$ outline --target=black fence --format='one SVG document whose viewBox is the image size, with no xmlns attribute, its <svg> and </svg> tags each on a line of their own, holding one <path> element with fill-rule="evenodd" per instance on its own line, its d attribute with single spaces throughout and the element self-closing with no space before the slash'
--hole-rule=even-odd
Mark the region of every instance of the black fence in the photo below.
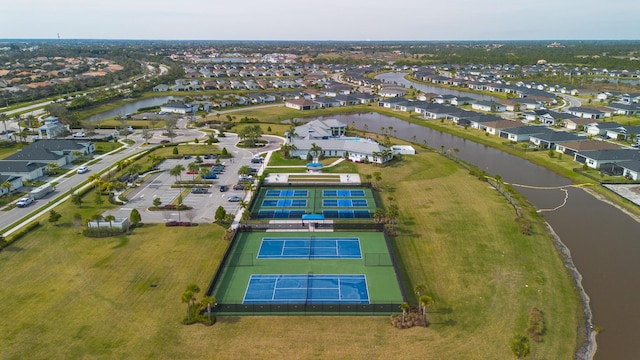
<svg viewBox="0 0 640 360">
<path fill-rule="evenodd" d="M 303 222 L 292 221 L 290 222 L 266 223 L 253 223 L 241 224 L 238 230 L 248 232 L 256 231 L 279 230 L 296 230 L 307 231 L 309 228 L 309 223 L 311 223 L 312 228 L 319 229 L 331 229 L 337 231 L 371 231 L 380 232 L 384 230 L 384 224 L 369 222 L 356 223 L 348 222 L 342 222 L 326 223 L 310 221 L 311 222 Z"/>
<path fill-rule="evenodd" d="M 224 316 L 225 315 L 245 315 L 249 316 L 254 315 L 338 315 L 352 316 L 357 315 L 363 316 L 382 315 L 386 316 L 392 313 L 400 312 L 400 303 L 391 303 L 361 304 L 258 304 L 218 304 L 215 309 L 216 315 Z"/>
</svg>

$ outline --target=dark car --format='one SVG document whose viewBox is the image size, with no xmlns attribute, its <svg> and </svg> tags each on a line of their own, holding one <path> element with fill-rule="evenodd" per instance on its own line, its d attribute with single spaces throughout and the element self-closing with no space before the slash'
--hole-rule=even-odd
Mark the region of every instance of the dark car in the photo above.
<svg viewBox="0 0 640 360">
<path fill-rule="evenodd" d="M 258 164 L 263 162 L 263 158 L 261 157 L 255 157 L 251 159 L 251 163 L 254 164 Z"/>
<path fill-rule="evenodd" d="M 191 191 L 192 194 L 205 194 L 207 193 L 207 189 L 205 188 L 192 188 Z"/>
<path fill-rule="evenodd" d="M 191 155 L 187 155 L 189 154 L 185 155 L 184 154 L 183 159 L 190 159 L 191 157 Z"/>
<path fill-rule="evenodd" d="M 218 178 L 217 174 L 213 173 L 209 173 L 202 175 L 201 178 L 204 179 L 216 179 Z"/>
<path fill-rule="evenodd" d="M 225 185 L 221 185 L 219 189 L 220 192 L 225 192 L 229 190 L 229 187 Z"/>
<path fill-rule="evenodd" d="M 242 184 L 236 184 L 233 186 L 233 190 L 244 190 L 244 185 Z"/>
<path fill-rule="evenodd" d="M 164 139 L 160 141 L 160 143 L 165 144 L 171 142 L 168 140 Z"/>
</svg>

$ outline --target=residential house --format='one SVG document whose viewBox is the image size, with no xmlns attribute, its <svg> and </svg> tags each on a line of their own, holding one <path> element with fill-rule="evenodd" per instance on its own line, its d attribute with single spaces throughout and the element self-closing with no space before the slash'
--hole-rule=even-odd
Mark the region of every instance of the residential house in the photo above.
<svg viewBox="0 0 640 360">
<path fill-rule="evenodd" d="M 95 151 L 95 144 L 89 141 L 83 140 L 61 139 L 53 140 L 39 140 L 29 145 L 22 148 L 18 152 L 0 160 L 0 175 L 16 177 L 20 177 L 24 180 L 34 180 L 48 173 L 47 168 L 53 164 L 60 167 L 70 164 L 74 160 L 79 157 L 91 154 Z"/>
<path fill-rule="evenodd" d="M 10 175 L 2 175 L 1 166 L 2 166 L 0 162 L 0 184 L 8 183 L 10 185 L 8 188 L 0 187 L 0 196 L 3 196 L 20 188 L 23 186 L 22 177 L 18 176 Z"/>
<path fill-rule="evenodd" d="M 61 123 L 57 117 L 48 117 L 43 120 L 44 124 L 37 129 L 39 139 L 52 139 L 66 134 L 70 131 L 69 126 Z"/>
<path fill-rule="evenodd" d="M 484 122 L 479 124 L 479 129 L 488 133 L 492 135 L 499 135 L 502 130 L 510 128 L 514 128 L 524 126 L 520 121 L 504 120 L 496 120 L 492 121 Z"/>
<path fill-rule="evenodd" d="M 489 112 L 502 112 L 506 111 L 506 107 L 503 105 L 497 102 L 491 101 L 476 101 L 472 103 L 472 109 Z"/>
<path fill-rule="evenodd" d="M 635 141 L 637 137 L 640 133 L 640 126 L 628 126 L 622 125 L 615 128 L 607 129 L 605 134 L 607 138 L 614 139 L 620 141 Z"/>
<path fill-rule="evenodd" d="M 622 125 L 615 122 L 591 122 L 583 126 L 587 134 L 593 136 L 606 136 L 607 130 L 618 128 L 622 126 Z"/>
<path fill-rule="evenodd" d="M 538 135 L 552 132 L 552 130 L 547 127 L 543 126 L 518 126 L 520 127 L 508 128 L 500 130 L 499 136 L 514 142 L 522 142 L 530 140 L 530 136 L 534 135 Z"/>
<path fill-rule="evenodd" d="M 530 135 L 530 142 L 537 146 L 538 148 L 543 149 L 555 149 L 557 144 L 561 144 L 565 142 L 584 140 L 588 139 L 584 136 L 580 136 L 574 133 L 565 132 L 561 131 L 552 131 L 552 132 L 540 134 Z"/>
<path fill-rule="evenodd" d="M 584 107 L 570 107 L 568 110 L 569 113 L 574 116 L 579 117 L 594 119 L 601 119 L 605 117 L 605 113 L 604 112 L 597 109 L 590 108 Z"/>
<path fill-rule="evenodd" d="M 605 141 L 584 139 L 586 140 L 564 142 L 556 145 L 556 151 L 569 155 L 573 157 L 575 153 L 583 151 L 598 150 L 606 150 L 621 149 L 621 146 Z"/>
<path fill-rule="evenodd" d="M 169 85 L 164 84 L 160 84 L 153 87 L 153 91 L 156 92 L 165 92 L 169 90 Z"/>
<path fill-rule="evenodd" d="M 628 104 L 622 103 L 613 102 L 606 106 L 606 107 L 612 110 L 614 114 L 626 116 L 633 116 L 640 113 L 640 105 L 637 103 L 626 103 Z"/>
<path fill-rule="evenodd" d="M 285 101 L 285 106 L 291 108 L 303 111 L 306 110 L 311 110 L 320 108 L 321 106 L 320 104 L 314 101 L 305 99 L 292 99 Z"/>
<path fill-rule="evenodd" d="M 564 127 L 568 130 L 573 130 L 584 131 L 585 125 L 592 123 L 593 121 L 592 119 L 582 118 L 570 118 L 564 120 Z"/>
<path fill-rule="evenodd" d="M 183 102 L 170 102 L 160 107 L 160 111 L 163 112 L 182 114 L 192 113 L 194 109 L 193 108 L 190 104 L 187 104 Z"/>
<path fill-rule="evenodd" d="M 640 151 L 633 149 L 607 149 L 603 150 L 582 151 L 575 153 L 574 160 L 579 163 L 584 164 L 591 168 L 599 169 L 606 164 L 614 164 L 632 160 L 639 161 L 640 159 Z"/>
</svg>

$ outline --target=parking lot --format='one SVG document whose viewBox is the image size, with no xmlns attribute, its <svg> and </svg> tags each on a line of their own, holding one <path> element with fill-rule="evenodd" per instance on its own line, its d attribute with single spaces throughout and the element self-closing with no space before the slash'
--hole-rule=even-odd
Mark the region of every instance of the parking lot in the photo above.
<svg viewBox="0 0 640 360">
<path fill-rule="evenodd" d="M 177 221 L 190 221 L 198 223 L 209 223 L 214 221 L 215 212 L 219 206 L 223 206 L 227 212 L 235 214 L 239 209 L 239 202 L 228 202 L 230 196 L 241 196 L 244 200 L 246 193 L 242 190 L 234 190 L 233 186 L 238 182 L 238 169 L 244 165 L 251 165 L 252 154 L 248 151 L 234 148 L 234 158 L 220 161 L 225 165 L 225 171 L 219 174 L 217 179 L 211 180 L 214 184 L 208 188 L 205 194 L 192 193 L 181 188 L 171 188 L 177 178 L 169 174 L 170 169 L 179 164 L 185 168 L 195 159 L 168 159 L 159 165 L 160 171 L 149 176 L 136 188 L 127 194 L 129 201 L 119 209 L 105 213 L 104 215 L 113 215 L 117 217 L 128 217 L 132 209 L 137 209 L 142 217 L 142 222 L 160 223 L 172 220 Z M 159 211 L 151 211 L 147 209 L 153 206 L 154 198 L 159 198 L 163 205 L 170 204 L 174 202 L 180 193 L 184 193 L 182 203 L 192 209 L 180 211 L 175 210 Z M 193 175 L 182 172 L 182 180 L 191 180 Z M 220 185 L 226 185 L 229 189 L 224 192 L 220 191 Z"/>
</svg>

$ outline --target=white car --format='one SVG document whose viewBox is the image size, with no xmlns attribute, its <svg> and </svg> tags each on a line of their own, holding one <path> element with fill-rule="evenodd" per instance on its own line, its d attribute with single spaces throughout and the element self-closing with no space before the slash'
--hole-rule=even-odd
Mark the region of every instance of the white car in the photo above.
<svg viewBox="0 0 640 360">
<path fill-rule="evenodd" d="M 75 137 L 84 137 L 87 135 L 83 132 L 76 132 L 75 134 L 74 132 L 72 136 Z"/>
<path fill-rule="evenodd" d="M 83 174 L 89 171 L 89 168 L 86 166 L 82 166 L 78 168 L 77 171 L 78 174 Z"/>
<path fill-rule="evenodd" d="M 20 199 L 19 199 L 16 204 L 17 207 L 25 207 L 29 205 L 34 202 L 33 198 L 29 197 L 25 197 Z"/>
</svg>

